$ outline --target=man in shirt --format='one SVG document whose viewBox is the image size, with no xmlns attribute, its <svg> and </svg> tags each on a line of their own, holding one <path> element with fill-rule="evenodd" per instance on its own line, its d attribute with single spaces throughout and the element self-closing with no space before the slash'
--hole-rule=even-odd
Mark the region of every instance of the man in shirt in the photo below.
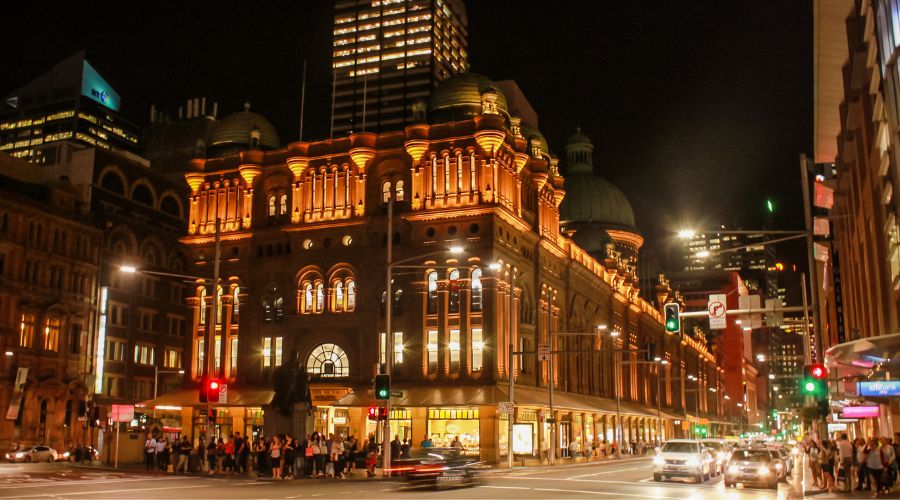
<svg viewBox="0 0 900 500">
<path fill-rule="evenodd" d="M 152 435 L 148 434 L 145 443 L 145 464 L 146 470 L 153 470 L 155 467 L 155 460 L 157 448 L 157 443 L 155 439 Z"/>
<path fill-rule="evenodd" d="M 192 450 L 192 445 L 186 436 L 182 436 L 182 439 L 178 446 L 177 453 L 178 451 L 177 462 L 174 472 L 177 474 L 183 468 L 185 474 L 188 474 L 188 469 L 190 454 Z"/>
<path fill-rule="evenodd" d="M 853 446 L 846 433 L 842 433 L 837 443 L 839 455 L 839 459 L 842 469 L 841 473 L 844 478 L 845 486 L 845 491 L 851 492 L 853 451 Z"/>
<path fill-rule="evenodd" d="M 247 473 L 247 465 L 248 449 L 246 445 L 246 441 L 241 436 L 240 432 L 234 432 L 234 446 L 236 466 L 235 469 L 237 473 Z"/>
<path fill-rule="evenodd" d="M 428 435 L 425 435 L 424 439 L 421 441 L 420 446 L 422 448 L 430 448 L 434 447 L 433 443 L 431 439 Z"/>
</svg>

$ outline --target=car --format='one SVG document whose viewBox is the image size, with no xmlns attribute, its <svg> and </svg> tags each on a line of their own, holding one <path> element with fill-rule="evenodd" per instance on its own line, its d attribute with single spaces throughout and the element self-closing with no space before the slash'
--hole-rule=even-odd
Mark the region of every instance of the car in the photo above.
<svg viewBox="0 0 900 500">
<path fill-rule="evenodd" d="M 6 453 L 4 458 L 8 461 L 18 463 L 45 462 L 55 462 L 58 458 L 58 454 L 56 450 L 46 445 L 38 445 L 25 448 L 21 450 L 14 450 Z"/>
<path fill-rule="evenodd" d="M 704 439 L 700 441 L 708 450 L 710 454 L 714 457 L 716 464 L 714 476 L 722 473 L 729 457 L 730 451 L 730 447 L 724 440 L 714 439 Z"/>
<path fill-rule="evenodd" d="M 96 461 L 100 459 L 99 451 L 93 447 L 89 446 L 87 447 L 82 447 L 79 454 L 78 447 L 75 447 L 58 455 L 57 461 L 67 461 L 78 462 L 80 457 L 80 461 Z"/>
<path fill-rule="evenodd" d="M 753 447 L 755 448 L 740 448 L 733 451 L 725 469 L 724 483 L 726 487 L 733 487 L 740 483 L 746 486 L 759 486 L 776 490 L 781 473 L 776 469 L 777 465 L 781 465 L 780 461 L 775 460 L 772 452 L 764 448 Z"/>
<path fill-rule="evenodd" d="M 419 448 L 411 450 L 410 457 L 397 459 L 393 461 L 389 474 L 402 476 L 409 484 L 416 486 L 430 486 L 436 488 L 468 486 L 477 485 L 480 481 L 480 475 L 488 466 L 477 457 L 464 455 L 459 448 Z"/>
<path fill-rule="evenodd" d="M 777 452 L 780 456 L 781 460 L 784 465 L 784 475 L 789 477 L 792 473 L 793 469 L 793 457 L 787 448 L 781 447 L 777 447 L 772 450 Z"/>
<path fill-rule="evenodd" d="M 693 478 L 699 483 L 708 480 L 715 468 L 715 460 L 699 440 L 681 439 L 673 439 L 665 443 L 653 460 L 653 481 L 659 481 L 673 477 L 682 477 Z"/>
</svg>

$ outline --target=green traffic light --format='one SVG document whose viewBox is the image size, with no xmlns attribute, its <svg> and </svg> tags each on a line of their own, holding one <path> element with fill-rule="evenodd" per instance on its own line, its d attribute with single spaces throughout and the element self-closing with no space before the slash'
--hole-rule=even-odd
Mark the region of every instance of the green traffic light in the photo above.
<svg viewBox="0 0 900 500">
<path fill-rule="evenodd" d="M 775 205 L 773 201 L 771 199 L 767 199 L 766 202 L 766 207 L 769 213 L 774 213 L 775 209 Z"/>
<path fill-rule="evenodd" d="M 815 383 L 811 381 L 807 381 L 804 385 L 804 390 L 809 393 L 814 393 L 816 389 L 816 387 Z"/>
</svg>

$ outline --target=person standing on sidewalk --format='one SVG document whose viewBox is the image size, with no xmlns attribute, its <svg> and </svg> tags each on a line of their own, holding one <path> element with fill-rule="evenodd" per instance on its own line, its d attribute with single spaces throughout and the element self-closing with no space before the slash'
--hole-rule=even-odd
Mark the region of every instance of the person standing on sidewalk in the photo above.
<svg viewBox="0 0 900 500">
<path fill-rule="evenodd" d="M 865 439 L 860 437 L 855 440 L 856 450 L 857 480 L 857 484 L 856 491 L 860 491 L 869 489 L 869 476 L 867 466 L 866 464 L 868 456 L 867 448 Z"/>
<path fill-rule="evenodd" d="M 145 443 L 144 456 L 145 454 L 145 470 L 153 470 L 155 467 L 155 459 L 156 453 L 157 443 L 154 437 L 150 434 L 148 434 Z"/>
<path fill-rule="evenodd" d="M 177 474 L 183 467 L 185 475 L 187 474 L 190 455 L 192 449 L 192 445 L 187 436 L 183 436 L 178 448 L 178 457 L 177 464 L 174 471 Z"/>
<path fill-rule="evenodd" d="M 847 433 L 842 433 L 840 438 L 837 442 L 838 450 L 838 456 L 841 469 L 841 475 L 844 479 L 845 485 L 844 491 L 852 491 L 852 466 L 854 453 L 853 452 L 853 446 L 849 440 Z"/>
<path fill-rule="evenodd" d="M 820 460 L 821 450 L 817 443 L 813 440 L 811 440 L 809 446 L 807 454 L 810 469 L 814 488 L 824 488 L 824 481 L 822 477 L 822 472 L 819 460 Z"/>
<path fill-rule="evenodd" d="M 882 460 L 885 470 L 883 474 L 884 478 L 882 487 L 883 493 L 887 494 L 891 491 L 894 481 L 893 472 L 894 466 L 895 468 L 896 455 L 890 438 L 885 437 L 881 439 L 882 446 L 881 448 Z"/>
<path fill-rule="evenodd" d="M 866 448 L 867 456 L 866 464 L 869 475 L 873 493 L 872 498 L 878 497 L 883 487 L 883 475 L 884 471 L 883 456 L 879 442 L 876 438 L 870 438 L 869 442 Z"/>
</svg>

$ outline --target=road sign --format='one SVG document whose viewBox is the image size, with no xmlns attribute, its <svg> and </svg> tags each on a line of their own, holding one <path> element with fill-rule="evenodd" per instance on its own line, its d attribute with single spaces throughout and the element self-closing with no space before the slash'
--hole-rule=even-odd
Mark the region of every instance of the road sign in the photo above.
<svg viewBox="0 0 900 500">
<path fill-rule="evenodd" d="M 134 418 L 134 405 L 117 405 L 113 404 L 111 408 L 110 418 L 115 422 L 131 422 Z"/>
<path fill-rule="evenodd" d="M 391 397 L 396 398 L 403 398 L 403 392 L 401 391 L 392 391 L 391 393 Z"/>
<path fill-rule="evenodd" d="M 512 415 L 514 411 L 514 403 L 509 401 L 498 402 L 499 412 L 502 414 Z"/>
<path fill-rule="evenodd" d="M 767 327 L 778 327 L 782 326 L 783 320 L 783 312 L 776 312 L 775 310 L 780 308 L 784 305 L 780 298 L 766 299 L 765 309 L 773 311 L 765 313 L 765 322 Z"/>
<path fill-rule="evenodd" d="M 537 357 L 538 361 L 550 361 L 550 343 L 539 343 L 538 346 L 538 350 Z"/>
<path fill-rule="evenodd" d="M 726 329 L 726 319 L 727 309 L 726 294 L 710 294 L 708 301 L 709 324 L 711 330 Z"/>
<path fill-rule="evenodd" d="M 227 404 L 227 384 L 220 384 L 218 402 L 218 404 Z"/>
</svg>

